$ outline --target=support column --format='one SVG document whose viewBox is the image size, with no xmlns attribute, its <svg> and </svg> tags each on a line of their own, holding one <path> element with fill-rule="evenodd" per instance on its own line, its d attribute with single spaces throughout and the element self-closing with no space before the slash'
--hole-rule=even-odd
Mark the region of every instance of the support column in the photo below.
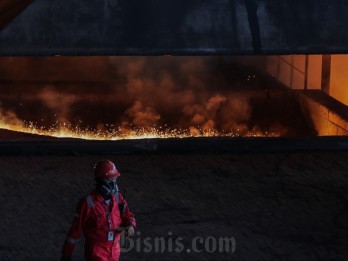
<svg viewBox="0 0 348 261">
<path fill-rule="evenodd" d="M 304 83 L 304 89 L 307 90 L 308 88 L 308 76 L 309 56 L 307 55 L 305 55 L 305 67 L 304 78 L 305 76 Z"/>
<path fill-rule="evenodd" d="M 322 73 L 321 86 L 321 90 L 327 94 L 330 95 L 330 84 L 331 66 L 331 55 L 323 55 L 322 58 Z"/>
</svg>

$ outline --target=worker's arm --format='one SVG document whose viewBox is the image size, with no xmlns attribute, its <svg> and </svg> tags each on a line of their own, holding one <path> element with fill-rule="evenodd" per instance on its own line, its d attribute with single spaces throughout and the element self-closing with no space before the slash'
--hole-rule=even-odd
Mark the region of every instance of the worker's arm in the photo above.
<svg viewBox="0 0 348 261">
<path fill-rule="evenodd" d="M 63 257 L 71 257 L 72 254 L 76 244 L 78 241 L 80 237 L 83 226 L 88 215 L 89 209 L 87 202 L 85 198 L 82 198 L 77 205 L 75 215 L 71 227 L 69 231 L 62 250 L 62 259 L 63 261 Z"/>
<path fill-rule="evenodd" d="M 131 212 L 130 211 L 128 205 L 126 201 L 121 194 L 120 192 L 119 194 L 120 198 L 120 202 L 121 204 L 125 204 L 125 208 L 123 213 L 121 213 L 122 223 L 122 227 L 126 227 L 130 226 L 130 225 L 134 227 L 134 230 L 136 226 L 136 222 L 134 214 Z"/>
</svg>

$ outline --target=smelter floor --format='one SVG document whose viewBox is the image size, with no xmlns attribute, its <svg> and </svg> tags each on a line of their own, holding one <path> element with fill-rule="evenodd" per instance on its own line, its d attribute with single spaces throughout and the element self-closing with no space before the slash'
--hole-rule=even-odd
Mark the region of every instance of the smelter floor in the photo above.
<svg viewBox="0 0 348 261">
<path fill-rule="evenodd" d="M 348 239 L 348 169 L 347 164 L 348 152 L 296 152 L 290 153 L 170 154 L 138 154 L 102 156 L 81 155 L 73 156 L 0 156 L 0 163 L 0 260 L 59 260 L 61 248 L 74 215 L 75 206 L 79 198 L 88 193 L 94 186 L 92 172 L 93 164 L 104 157 L 115 161 L 122 175 L 119 181 L 119 187 L 122 193 L 127 187 L 126 198 L 137 219 L 138 231 L 134 239 L 140 247 L 135 246 L 121 255 L 121 260 L 312 260 L 346 260 L 348 253 L 347 243 Z M 235 250 L 227 253 L 214 248 L 213 240 L 223 237 L 235 239 Z M 175 242 L 179 237 L 185 249 L 169 251 L 169 241 Z M 73 260 L 83 260 L 83 239 L 75 250 Z M 199 244 L 199 251 L 191 251 L 192 242 L 198 237 L 208 241 L 207 245 Z M 166 245 L 163 253 L 155 249 L 155 239 L 163 237 Z M 153 247 L 151 251 L 145 251 L 143 244 L 145 237 Z"/>
</svg>

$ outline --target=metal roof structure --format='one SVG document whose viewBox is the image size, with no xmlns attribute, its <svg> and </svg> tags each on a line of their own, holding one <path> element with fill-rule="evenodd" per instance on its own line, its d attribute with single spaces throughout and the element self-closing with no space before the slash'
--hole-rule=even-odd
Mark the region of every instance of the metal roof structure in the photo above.
<svg viewBox="0 0 348 261">
<path fill-rule="evenodd" d="M 140 1 L 136 0 L 36 0 L 9 24 L 0 31 L 0 55 L 230 55 L 261 54 L 348 53 L 348 37 L 345 32 L 348 26 L 348 6 L 343 0 L 310 0 L 302 1 L 284 0 L 280 1 L 266 0 L 157 0 Z M 0 12 L 0 21 L 7 21 L 6 13 Z M 31 1 L 15 1 L 24 4 Z"/>
<path fill-rule="evenodd" d="M 4 28 L 7 25 L 24 9 L 33 1 L 31 0 L 2 0 L 0 3 L 0 30 Z"/>
</svg>

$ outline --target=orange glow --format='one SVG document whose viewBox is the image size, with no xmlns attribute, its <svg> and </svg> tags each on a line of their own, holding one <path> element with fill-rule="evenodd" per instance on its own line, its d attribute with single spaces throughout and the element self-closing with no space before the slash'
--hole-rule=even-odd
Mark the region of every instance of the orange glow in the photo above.
<svg viewBox="0 0 348 261">
<path fill-rule="evenodd" d="M 41 137 L 26 135 L 30 134 L 41 135 L 43 139 L 51 137 L 97 140 L 108 140 L 158 138 L 215 137 L 264 137 L 309 135 L 312 131 L 303 117 L 293 96 L 283 92 L 283 86 L 267 75 L 241 63 L 242 57 L 166 57 L 7 57 L 0 58 L 0 126 L 3 130 L 2 137 L 16 138 L 20 137 L 36 139 Z M 275 103 L 276 109 L 271 105 Z"/>
<path fill-rule="evenodd" d="M 348 55 L 332 55 L 331 58 L 331 69 L 330 90 L 330 95 L 333 97 L 346 105 L 348 105 L 348 94 L 347 90 L 348 82 L 347 72 L 348 66 Z"/>
<path fill-rule="evenodd" d="M 52 127 L 48 129 L 41 128 L 32 123 L 28 123 L 21 126 L 9 124 L 0 121 L 0 129 L 45 136 L 59 138 L 70 138 L 90 140 L 114 140 L 137 139 L 147 139 L 156 138 L 160 139 L 171 138 L 181 138 L 204 137 L 276 137 L 281 135 L 274 132 L 247 131 L 243 132 L 238 130 L 234 132 L 219 132 L 213 129 L 206 129 L 204 130 L 198 127 L 192 127 L 188 130 L 168 129 L 162 127 L 138 128 L 130 128 L 120 127 L 111 131 L 106 132 L 91 130 L 84 130 L 77 128 L 72 128 L 71 126 L 63 124 L 58 127 Z"/>
</svg>

